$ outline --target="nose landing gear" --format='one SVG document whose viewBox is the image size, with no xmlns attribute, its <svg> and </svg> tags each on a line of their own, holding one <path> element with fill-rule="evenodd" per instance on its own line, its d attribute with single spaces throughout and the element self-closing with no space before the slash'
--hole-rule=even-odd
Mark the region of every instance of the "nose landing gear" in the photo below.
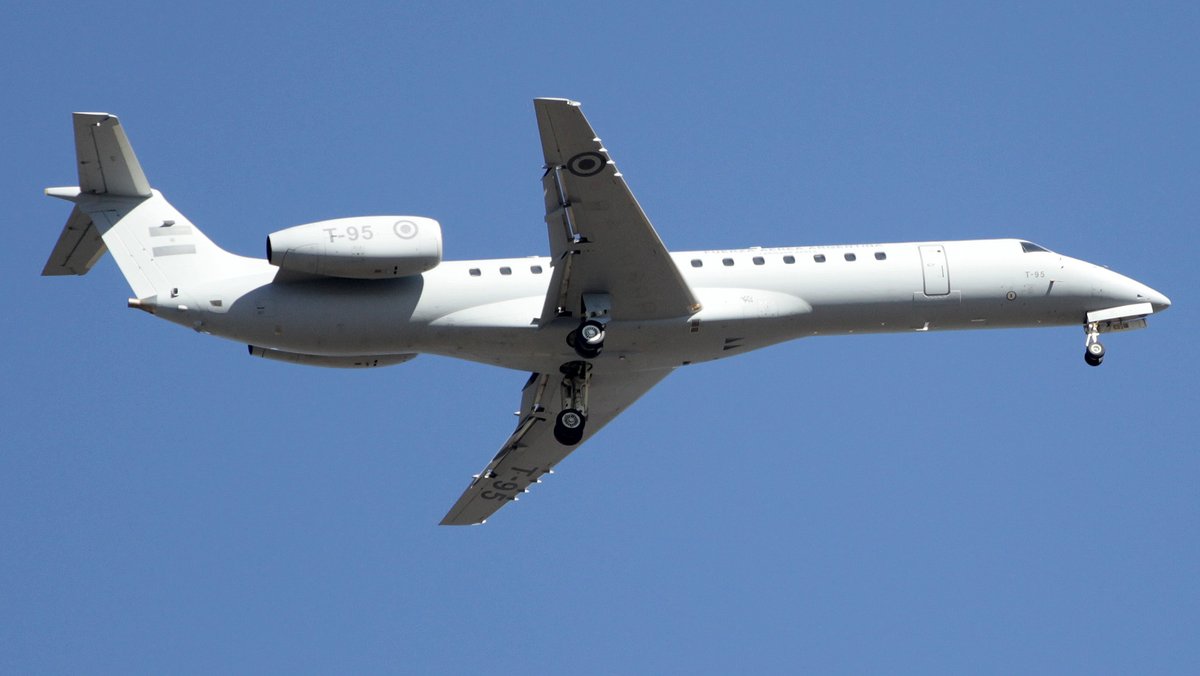
<svg viewBox="0 0 1200 676">
<path fill-rule="evenodd" d="M 1091 366 L 1099 366 L 1103 361 L 1105 353 L 1105 348 L 1099 341 L 1099 326 L 1098 322 L 1090 322 L 1086 326 L 1087 337 L 1085 343 L 1085 351 L 1084 358 L 1086 363 Z"/>
</svg>

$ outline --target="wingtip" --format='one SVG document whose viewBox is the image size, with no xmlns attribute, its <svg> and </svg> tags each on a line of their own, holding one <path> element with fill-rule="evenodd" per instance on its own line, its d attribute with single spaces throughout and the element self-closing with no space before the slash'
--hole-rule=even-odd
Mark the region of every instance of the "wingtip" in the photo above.
<svg viewBox="0 0 1200 676">
<path fill-rule="evenodd" d="M 106 112 L 73 112 L 72 115 L 75 120 L 84 120 L 92 122 L 102 122 L 111 119 L 118 120 L 117 116 Z"/>
<path fill-rule="evenodd" d="M 576 107 L 582 106 L 580 102 L 565 98 L 547 97 L 538 97 L 534 99 L 535 103 L 541 103 L 545 104 L 552 103 L 560 103 Z"/>
<path fill-rule="evenodd" d="M 441 526 L 474 526 L 486 524 L 486 519 L 477 522 L 459 521 L 446 517 L 438 524 Z"/>
</svg>

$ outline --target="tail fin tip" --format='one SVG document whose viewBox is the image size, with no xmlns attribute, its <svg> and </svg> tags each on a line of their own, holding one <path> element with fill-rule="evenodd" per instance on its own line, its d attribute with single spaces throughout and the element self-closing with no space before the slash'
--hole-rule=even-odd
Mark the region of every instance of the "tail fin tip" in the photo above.
<svg viewBox="0 0 1200 676">
<path fill-rule="evenodd" d="M 128 197 L 148 197 L 152 194 L 149 183 L 131 146 L 117 116 L 106 113 L 75 112 L 73 116 L 80 189 L 83 193 Z"/>
</svg>

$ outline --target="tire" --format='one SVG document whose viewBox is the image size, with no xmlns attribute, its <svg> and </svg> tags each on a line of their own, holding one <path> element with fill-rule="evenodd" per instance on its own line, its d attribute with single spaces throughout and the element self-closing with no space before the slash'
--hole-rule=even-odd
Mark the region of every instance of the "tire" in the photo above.
<svg viewBox="0 0 1200 676">
<path fill-rule="evenodd" d="M 1102 359 L 1105 353 L 1105 348 L 1100 342 L 1093 342 L 1087 346 L 1087 353 L 1097 359 Z"/>
<path fill-rule="evenodd" d="M 586 423 L 586 417 L 579 411 L 575 409 L 565 409 L 557 415 L 554 431 L 554 436 L 559 443 L 569 446 L 577 445 L 582 439 Z"/>
<path fill-rule="evenodd" d="M 603 344 L 605 337 L 605 331 L 603 325 L 593 320 L 590 320 L 583 323 L 578 330 L 578 338 L 588 345 L 597 348 Z"/>
<path fill-rule="evenodd" d="M 583 341 L 576 341 L 574 348 L 577 355 L 581 358 L 587 360 L 595 359 L 601 352 L 601 347 L 597 346 L 594 347 L 586 345 Z"/>
<path fill-rule="evenodd" d="M 1084 357 L 1087 364 L 1094 367 L 1101 365 L 1103 360 L 1103 356 L 1096 357 L 1090 351 L 1085 353 Z"/>
</svg>

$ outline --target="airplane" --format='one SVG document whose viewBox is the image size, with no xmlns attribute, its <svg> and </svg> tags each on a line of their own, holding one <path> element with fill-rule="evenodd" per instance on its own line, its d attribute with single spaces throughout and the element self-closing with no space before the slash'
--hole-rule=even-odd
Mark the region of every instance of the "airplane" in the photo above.
<svg viewBox="0 0 1200 676">
<path fill-rule="evenodd" d="M 73 114 L 79 186 L 48 188 L 46 194 L 75 204 L 42 275 L 84 275 L 109 250 L 134 294 L 127 305 L 193 330 L 245 343 L 251 356 L 297 364 L 341 368 L 371 368 L 403 363 L 424 352 L 530 372 L 521 393 L 517 427 L 444 516 L 441 525 L 481 524 L 503 506 L 517 499 L 574 450 L 678 367 L 732 356 L 806 336 L 970 329 L 1080 325 L 1085 329 L 1085 363 L 1098 367 L 1106 355 L 1101 334 L 1146 327 L 1146 318 L 1171 306 L 1167 296 L 1126 276 L 1021 239 L 942 241 L 668 252 L 576 101 L 543 97 L 533 100 L 544 159 L 542 182 L 550 256 L 443 262 L 441 225 L 429 217 L 394 215 L 342 218 L 292 226 L 267 236 L 265 260 L 224 252 L 150 186 L 117 117 L 103 112 Z"/>
</svg>

